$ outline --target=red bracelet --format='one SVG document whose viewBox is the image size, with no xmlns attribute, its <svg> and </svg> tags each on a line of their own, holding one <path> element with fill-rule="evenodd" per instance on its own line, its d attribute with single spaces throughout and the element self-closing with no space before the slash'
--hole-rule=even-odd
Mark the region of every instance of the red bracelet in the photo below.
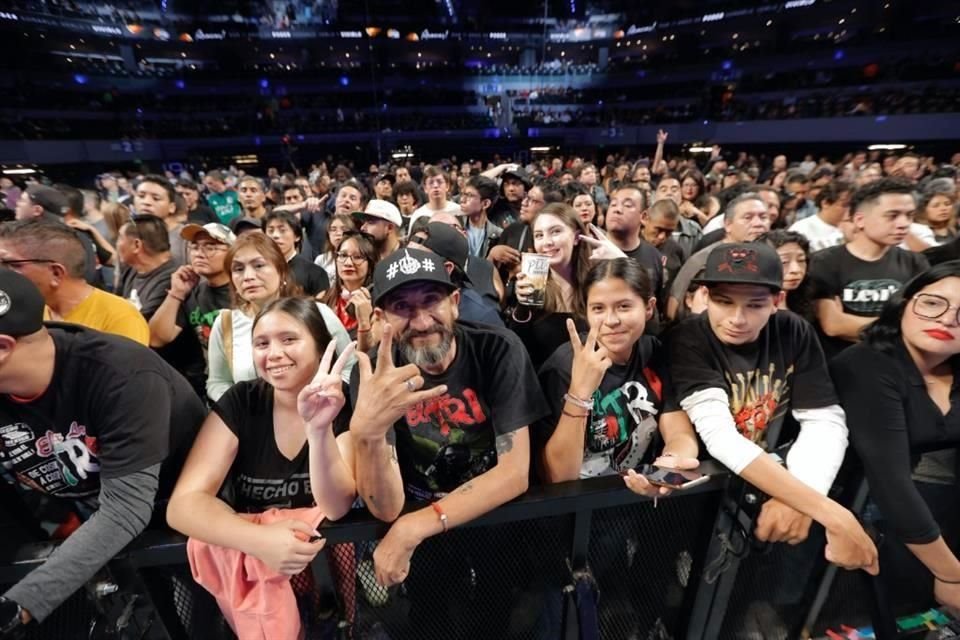
<svg viewBox="0 0 960 640">
<path fill-rule="evenodd" d="M 181 304 L 185 302 L 185 299 L 177 296 L 172 293 L 172 292 L 168 291 L 166 295 L 180 302 Z"/>
<path fill-rule="evenodd" d="M 366 333 L 371 331 L 371 328 L 362 329 L 358 327 L 356 330 L 357 333 Z"/>
<path fill-rule="evenodd" d="M 443 533 L 446 533 L 448 530 L 448 516 L 447 516 L 437 501 L 431 504 L 433 509 L 438 515 L 443 529 Z"/>
</svg>

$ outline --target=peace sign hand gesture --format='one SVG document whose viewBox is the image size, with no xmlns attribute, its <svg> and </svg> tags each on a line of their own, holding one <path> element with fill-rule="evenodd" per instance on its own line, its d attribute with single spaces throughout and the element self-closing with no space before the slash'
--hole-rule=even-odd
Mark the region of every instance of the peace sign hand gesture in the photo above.
<svg viewBox="0 0 960 640">
<path fill-rule="evenodd" d="M 590 260 L 609 260 L 619 258 L 626 258 L 627 256 L 623 251 L 612 242 L 600 228 L 591 223 L 587 226 L 593 237 L 582 234 L 578 237 L 593 248 L 590 256 Z"/>
<path fill-rule="evenodd" d="M 567 319 L 566 323 L 573 353 L 573 359 L 569 394 L 577 398 L 584 399 L 590 398 L 599 387 L 604 375 L 612 362 L 605 347 L 598 344 L 598 327 L 593 327 L 589 332 L 585 342 L 581 344 L 573 319 Z"/>
<path fill-rule="evenodd" d="M 342 390 L 341 375 L 346 364 L 354 351 L 356 343 L 351 342 L 330 369 L 337 344 L 332 340 L 327 347 L 316 374 L 312 382 L 303 388 L 297 398 L 298 411 L 305 424 L 307 435 L 314 435 L 328 428 L 345 404 L 345 398 Z"/>
<path fill-rule="evenodd" d="M 359 384 L 355 412 L 349 428 L 355 438 L 366 439 L 383 438 L 392 425 L 405 414 L 408 409 L 418 403 L 441 396 L 448 390 L 445 384 L 427 390 L 419 391 L 425 382 L 417 366 L 412 364 L 396 367 L 393 362 L 392 347 L 394 330 L 389 323 L 384 323 L 382 336 L 378 350 L 376 371 L 373 371 L 369 357 L 363 353 L 358 353 Z"/>
</svg>

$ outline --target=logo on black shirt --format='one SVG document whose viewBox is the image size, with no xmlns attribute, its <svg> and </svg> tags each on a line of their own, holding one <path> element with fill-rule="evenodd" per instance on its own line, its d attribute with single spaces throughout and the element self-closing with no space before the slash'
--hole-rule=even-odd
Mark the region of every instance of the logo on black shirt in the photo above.
<svg viewBox="0 0 960 640">
<path fill-rule="evenodd" d="M 890 279 L 869 279 L 853 281 L 844 286 L 842 294 L 842 303 L 845 308 L 859 315 L 870 316 L 879 316 L 883 306 L 902 286 L 900 282 Z"/>
</svg>

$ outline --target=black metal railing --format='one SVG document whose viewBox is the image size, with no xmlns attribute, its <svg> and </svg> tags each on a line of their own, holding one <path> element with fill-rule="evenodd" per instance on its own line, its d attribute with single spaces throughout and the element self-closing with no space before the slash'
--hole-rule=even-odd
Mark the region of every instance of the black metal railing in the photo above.
<svg viewBox="0 0 960 640">
<path fill-rule="evenodd" d="M 428 639 L 432 638 L 567 639 L 578 638 L 629 639 L 798 638 L 804 631 L 819 636 L 829 626 L 869 624 L 884 628 L 876 610 L 877 594 L 863 572 L 831 572 L 823 559 L 823 532 L 815 526 L 807 544 L 763 547 L 753 544 L 718 571 L 719 533 L 726 524 L 734 483 L 721 471 L 708 483 L 655 502 L 629 492 L 617 477 L 532 488 L 526 495 L 468 524 L 424 542 L 414 555 L 409 576 L 403 585 L 386 589 L 376 583 L 372 569 L 372 550 L 389 527 L 358 509 L 340 521 L 322 526 L 328 547 L 313 564 L 313 582 L 294 586 L 310 638 Z M 111 563 L 107 571 L 30 633 L 30 638 L 233 638 L 212 597 L 194 582 L 187 564 L 184 538 L 169 531 L 149 530 Z M 40 564 L 53 548 L 46 543 L 0 548 L 0 585 L 14 583 Z"/>
</svg>

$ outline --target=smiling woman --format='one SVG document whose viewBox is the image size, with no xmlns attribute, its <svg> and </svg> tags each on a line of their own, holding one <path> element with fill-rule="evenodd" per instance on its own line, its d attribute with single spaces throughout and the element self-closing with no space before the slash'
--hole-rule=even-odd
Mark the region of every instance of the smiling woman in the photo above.
<svg viewBox="0 0 960 640">
<path fill-rule="evenodd" d="M 301 289 L 294 281 L 292 273 L 277 244 L 264 234 L 252 233 L 241 236 L 226 254 L 224 264 L 230 274 L 230 286 L 233 308 L 220 313 L 212 328 L 209 345 L 209 373 L 206 386 L 208 396 L 216 401 L 237 381 L 254 379 L 257 374 L 251 349 L 251 335 L 253 318 L 267 304 L 279 298 L 295 297 L 301 295 Z M 344 350 L 351 339 L 334 313 L 326 305 L 315 303 L 340 351 Z M 347 376 L 354 362 L 352 358 L 347 367 Z"/>
<path fill-rule="evenodd" d="M 336 357 L 336 347 L 314 302 L 306 299 L 284 298 L 267 304 L 252 323 L 252 339 L 256 367 L 262 378 L 238 383 L 219 399 L 200 430 L 173 494 L 167 512 L 170 525 L 190 537 L 193 551 L 197 543 L 237 550 L 259 560 L 275 571 L 293 576 L 306 572 L 314 557 L 322 550 L 326 541 L 314 539 L 316 526 L 325 518 L 335 520 L 347 513 L 357 493 L 353 476 L 345 461 L 352 458 L 349 431 L 335 437 L 332 425 L 345 402 L 341 376 L 354 348 L 351 343 Z M 272 508 L 304 508 L 316 505 L 314 520 L 308 523 L 291 518 L 264 525 L 238 514 L 260 514 Z M 291 582 L 297 597 L 312 600 L 315 582 L 311 575 Z M 224 494 L 219 493 L 224 484 L 232 489 Z"/>
</svg>

